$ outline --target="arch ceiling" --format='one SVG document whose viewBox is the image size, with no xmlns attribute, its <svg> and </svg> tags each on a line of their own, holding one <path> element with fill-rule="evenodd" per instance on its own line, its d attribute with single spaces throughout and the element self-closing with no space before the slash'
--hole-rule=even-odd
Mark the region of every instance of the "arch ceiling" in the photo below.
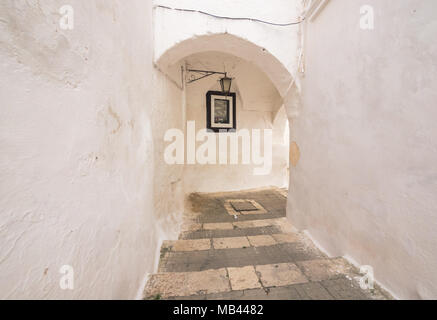
<svg viewBox="0 0 437 320">
<path fill-rule="evenodd" d="M 273 55 L 265 49 L 245 39 L 226 33 L 215 34 L 199 36 L 195 36 L 175 44 L 164 52 L 161 56 L 155 57 L 157 65 L 164 71 L 168 70 L 176 63 L 188 56 L 198 53 L 208 51 L 215 51 L 227 53 L 238 57 L 248 61 L 254 64 L 268 76 L 282 97 L 286 97 L 293 82 L 293 76 L 283 64 Z"/>
</svg>

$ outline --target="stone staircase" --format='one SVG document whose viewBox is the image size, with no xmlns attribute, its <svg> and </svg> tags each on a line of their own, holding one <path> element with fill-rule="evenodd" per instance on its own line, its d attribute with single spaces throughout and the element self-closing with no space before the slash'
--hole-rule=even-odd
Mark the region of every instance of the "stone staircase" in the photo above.
<svg viewBox="0 0 437 320">
<path fill-rule="evenodd" d="M 187 217 L 178 241 L 165 241 L 162 246 L 158 272 L 150 277 L 144 292 L 144 299 L 179 299 L 183 300 L 210 299 L 248 300 L 265 299 L 287 300 L 294 299 L 384 299 L 391 298 L 377 286 L 372 290 L 362 290 L 357 282 L 361 276 L 356 269 L 343 258 L 329 258 L 316 248 L 306 236 L 296 231 L 285 218 L 285 193 L 277 189 L 265 189 L 251 192 L 199 195 L 192 195 L 191 200 L 193 209 L 204 209 L 199 212 L 191 212 Z"/>
</svg>

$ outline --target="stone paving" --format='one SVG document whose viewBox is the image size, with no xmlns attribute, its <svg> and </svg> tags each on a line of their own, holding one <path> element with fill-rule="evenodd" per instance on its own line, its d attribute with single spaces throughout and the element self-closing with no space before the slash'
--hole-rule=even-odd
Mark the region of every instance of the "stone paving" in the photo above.
<svg viewBox="0 0 437 320">
<path fill-rule="evenodd" d="M 190 207 L 187 212 L 178 241 L 165 241 L 161 248 L 161 256 L 158 272 L 150 277 L 144 292 L 144 299 L 195 300 L 211 299 L 216 300 L 257 300 L 261 299 L 296 300 L 321 299 L 325 300 L 340 299 L 356 300 L 369 299 L 392 299 L 389 295 L 377 286 L 372 290 L 363 290 L 359 287 L 358 280 L 360 276 L 357 269 L 341 257 L 331 258 L 326 256 L 306 237 L 293 228 L 285 217 L 286 193 L 283 189 L 270 188 L 260 190 L 226 193 L 204 194 L 192 194 L 189 199 Z"/>
</svg>

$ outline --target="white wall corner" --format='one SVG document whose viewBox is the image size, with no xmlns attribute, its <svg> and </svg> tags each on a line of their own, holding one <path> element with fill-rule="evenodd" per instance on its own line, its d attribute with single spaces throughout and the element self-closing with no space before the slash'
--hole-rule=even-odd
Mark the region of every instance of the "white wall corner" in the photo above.
<svg viewBox="0 0 437 320">
<path fill-rule="evenodd" d="M 374 279 L 373 279 L 377 286 L 378 286 L 384 291 L 390 295 L 391 295 L 394 300 L 401 300 L 393 291 L 389 289 L 384 285 L 375 277 Z M 343 255 L 343 258 L 348 262 L 358 269 L 363 265 L 359 263 L 354 259 L 354 258 L 349 255 L 345 254 L 347 255 Z"/>
<path fill-rule="evenodd" d="M 309 8 L 307 12 L 306 13 L 306 19 L 312 22 L 317 18 L 320 13 L 326 6 L 329 2 L 331 0 L 312 0 L 309 6 Z"/>
<path fill-rule="evenodd" d="M 135 300 L 143 300 L 144 298 L 144 291 L 147 283 L 149 279 L 151 274 L 150 273 L 146 273 L 141 282 L 136 295 Z"/>
</svg>

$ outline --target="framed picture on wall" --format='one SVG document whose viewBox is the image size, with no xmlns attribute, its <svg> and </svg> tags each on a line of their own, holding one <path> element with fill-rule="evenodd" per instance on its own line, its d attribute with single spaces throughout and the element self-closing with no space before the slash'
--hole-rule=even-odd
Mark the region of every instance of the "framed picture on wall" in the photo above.
<svg viewBox="0 0 437 320">
<path fill-rule="evenodd" d="M 207 117 L 207 129 L 211 130 L 215 132 L 221 132 L 236 131 L 236 94 L 234 93 L 225 94 L 219 91 L 208 91 L 206 95 Z"/>
</svg>

